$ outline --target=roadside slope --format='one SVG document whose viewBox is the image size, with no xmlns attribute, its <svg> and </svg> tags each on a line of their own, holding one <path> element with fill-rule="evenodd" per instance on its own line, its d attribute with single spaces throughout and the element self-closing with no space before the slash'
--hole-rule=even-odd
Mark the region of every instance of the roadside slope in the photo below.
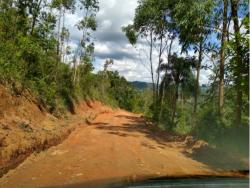
<svg viewBox="0 0 250 188">
<path fill-rule="evenodd" d="M 99 114 L 111 110 L 111 109 L 103 105 L 99 102 L 82 102 L 75 105 L 75 114 L 68 113 L 64 114 L 64 117 L 58 118 L 50 114 L 40 106 L 38 102 L 27 89 L 20 94 L 13 93 L 12 90 L 0 85 L 0 177 L 9 170 L 14 168 L 26 159 L 30 155 L 35 152 L 40 152 L 60 143 L 67 138 L 74 129 L 81 125 L 86 123 L 86 121 L 93 119 Z"/>
</svg>

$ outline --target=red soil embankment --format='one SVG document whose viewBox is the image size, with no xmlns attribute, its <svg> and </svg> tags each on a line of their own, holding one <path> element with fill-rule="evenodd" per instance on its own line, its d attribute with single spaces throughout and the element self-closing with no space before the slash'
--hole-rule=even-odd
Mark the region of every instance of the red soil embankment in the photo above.
<svg viewBox="0 0 250 188">
<path fill-rule="evenodd" d="M 0 177 L 10 169 L 14 168 L 23 161 L 31 154 L 34 152 L 39 152 L 58 144 L 65 140 L 75 128 L 86 123 L 86 121 L 93 119 L 97 116 L 97 114 L 112 110 L 104 106 L 99 102 L 82 102 L 76 105 L 75 114 L 73 115 L 68 113 L 62 118 L 57 118 L 48 113 L 40 107 L 38 103 L 32 95 L 27 91 L 22 92 L 22 95 L 17 96 L 4 86 L 0 85 Z"/>
</svg>

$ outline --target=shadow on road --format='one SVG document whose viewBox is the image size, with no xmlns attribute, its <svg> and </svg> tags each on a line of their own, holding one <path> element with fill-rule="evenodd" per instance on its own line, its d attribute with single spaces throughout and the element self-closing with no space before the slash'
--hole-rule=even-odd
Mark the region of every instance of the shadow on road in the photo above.
<svg viewBox="0 0 250 188">
<path fill-rule="evenodd" d="M 171 134 L 165 131 L 160 130 L 160 129 L 152 124 L 147 123 L 145 119 L 143 117 L 127 116 L 123 115 L 119 115 L 114 117 L 121 119 L 125 119 L 126 124 L 125 122 L 122 126 L 108 124 L 99 122 L 92 124 L 96 126 L 96 129 L 100 129 L 105 131 L 110 134 L 124 137 L 131 136 L 137 137 L 141 134 L 150 139 L 155 141 L 160 145 L 165 146 L 170 142 L 179 142 L 184 141 L 185 137 L 184 136 L 180 136 L 172 133 Z"/>
<path fill-rule="evenodd" d="M 100 129 L 105 131 L 110 134 L 119 136 L 123 137 L 127 137 L 131 136 L 136 137 L 140 136 L 141 133 L 146 137 L 158 143 L 160 145 L 157 147 L 164 149 L 166 146 L 171 147 L 171 143 L 175 142 L 175 143 L 179 142 L 180 145 L 186 147 L 184 141 L 185 143 L 186 136 L 181 136 L 176 134 L 161 130 L 157 127 L 152 124 L 148 123 L 143 117 L 139 117 L 122 115 L 114 116 L 124 121 L 125 123 L 121 126 L 104 123 L 99 122 L 92 125 L 96 125 L 96 129 Z M 245 172 L 248 167 L 248 163 L 240 158 L 233 156 L 230 152 L 221 150 L 218 148 L 216 149 L 209 146 L 199 148 L 192 153 L 188 153 L 184 151 L 183 154 L 210 167 L 214 169 L 225 171 L 233 171 L 231 170 Z M 142 143 L 142 146 L 151 149 L 156 149 L 156 148 L 146 143 Z"/>
<path fill-rule="evenodd" d="M 248 167 L 249 167 L 248 161 L 240 156 L 238 156 L 227 151 L 222 150 L 219 148 L 203 147 L 205 148 L 201 148 L 198 150 L 193 150 L 195 151 L 191 154 L 185 154 L 189 157 L 195 160 L 207 165 L 212 168 L 215 169 L 222 171 L 237 172 L 241 174 L 249 173 Z"/>
</svg>

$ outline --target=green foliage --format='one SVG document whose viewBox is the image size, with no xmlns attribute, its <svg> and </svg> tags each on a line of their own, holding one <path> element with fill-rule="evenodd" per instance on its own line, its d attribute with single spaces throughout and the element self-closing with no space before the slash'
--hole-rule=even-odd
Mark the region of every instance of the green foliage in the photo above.
<svg viewBox="0 0 250 188">
<path fill-rule="evenodd" d="M 234 113 L 230 114 L 230 112 L 225 119 L 221 121 L 219 116 L 215 109 L 214 109 L 212 105 L 208 105 L 202 109 L 202 110 L 199 114 L 196 125 L 191 131 L 197 138 L 202 139 L 218 147 L 223 151 L 230 151 L 232 155 L 235 154 L 239 156 L 249 157 L 249 144 L 248 146 L 249 138 L 249 125 L 247 124 L 244 126 L 239 127 L 235 127 L 233 121 L 234 117 Z M 229 108 L 225 111 L 230 110 Z"/>
<path fill-rule="evenodd" d="M 188 57 L 186 58 L 178 57 L 177 54 L 172 54 L 174 55 L 169 56 L 169 62 L 166 64 L 162 64 L 160 68 L 164 73 L 164 74 L 161 85 L 161 101 L 166 100 L 171 101 L 169 102 L 168 103 L 170 108 L 169 113 L 172 119 L 171 118 L 170 124 L 172 127 L 176 124 L 175 119 L 177 111 L 177 104 L 180 93 L 182 96 L 184 93 L 184 91 L 186 95 L 188 90 L 187 87 L 193 86 L 189 83 L 194 80 L 193 79 L 192 67 L 197 63 L 194 57 Z M 158 106 L 158 109 L 154 109 L 155 113 L 155 116 L 160 118 L 159 119 L 161 120 L 161 107 L 163 106 Z M 182 88 L 181 92 L 179 91 L 180 87 Z M 168 90 L 168 94 L 164 93 Z"/>
<path fill-rule="evenodd" d="M 193 113 L 193 112 L 189 110 L 192 109 L 192 104 L 184 101 L 184 99 L 181 99 L 178 104 L 178 113 L 176 119 L 176 126 L 173 128 L 172 129 L 176 132 L 180 134 L 187 135 L 192 133 L 192 132 L 195 128 L 195 121 Z"/>
<path fill-rule="evenodd" d="M 242 62 L 241 66 L 238 65 L 236 53 L 237 49 L 236 40 L 235 36 L 229 41 L 226 44 L 227 50 L 229 57 L 231 54 L 233 55 L 227 67 L 229 79 L 237 84 L 234 84 L 241 89 L 245 95 L 248 95 L 249 89 L 249 18 L 247 15 L 242 21 L 242 26 L 244 30 L 244 32 L 235 34 L 239 36 L 241 47 L 242 47 L 240 53 L 242 58 Z M 241 74 L 241 83 L 237 83 L 238 72 L 242 73 Z"/>
<path fill-rule="evenodd" d="M 216 112 L 211 106 L 207 106 L 209 107 L 205 107 L 199 114 L 199 116 L 197 119 L 196 128 L 195 126 L 194 133 L 196 135 L 200 138 L 210 142 L 214 142 L 216 138 L 220 135 L 223 128 L 223 127 Z"/>
<path fill-rule="evenodd" d="M 91 63 L 92 59 L 90 57 L 94 50 L 94 43 L 88 44 L 85 49 L 85 53 L 80 55 L 83 62 L 78 68 L 81 75 L 79 87 L 74 85 L 72 78 L 74 71 L 70 65 L 58 61 L 58 54 L 57 50 L 58 46 L 57 36 L 54 34 L 57 21 L 53 12 L 48 12 L 46 9 L 50 8 L 71 10 L 73 13 L 75 2 L 74 0 L 52 0 L 51 4 L 44 1 L 22 1 L 18 1 L 13 5 L 11 0 L 9 2 L 3 1 L 0 2 L 0 75 L 1 83 L 13 86 L 21 84 L 23 88 L 28 88 L 32 91 L 43 106 L 50 112 L 59 115 L 66 110 L 74 111 L 74 101 L 81 95 L 78 93 L 85 93 L 83 95 L 91 95 L 89 84 L 91 86 L 90 78 L 94 77 L 91 72 L 93 68 Z M 96 30 L 94 14 L 90 16 L 84 19 L 89 21 L 85 27 L 89 27 L 93 30 Z M 69 38 L 69 32 L 66 27 L 62 27 L 61 40 Z M 97 8 L 97 1 L 92 5 Z M 92 3 L 88 0 L 87 4 Z"/>
<path fill-rule="evenodd" d="M 142 97 L 142 93 L 134 88 L 124 77 L 119 76 L 118 72 L 106 71 L 100 71 L 96 76 L 97 81 L 94 86 L 95 86 L 97 91 L 99 91 L 99 95 L 95 95 L 96 99 L 103 101 L 105 103 L 109 104 L 113 106 L 118 107 L 125 109 L 129 111 L 140 112 L 142 112 L 144 106 L 144 101 Z"/>
<path fill-rule="evenodd" d="M 56 88 L 56 84 L 57 83 L 53 82 L 48 83 L 44 80 L 35 79 L 31 81 L 27 81 L 27 83 L 26 83 L 28 86 L 38 98 L 42 105 L 47 108 L 50 112 L 52 112 L 56 111 L 57 106 L 56 101 L 57 93 Z"/>
<path fill-rule="evenodd" d="M 179 1 L 175 2 L 173 6 L 174 6 L 171 14 L 172 18 L 173 19 L 175 24 L 174 27 L 178 32 L 180 40 L 180 41 L 183 45 L 183 49 L 186 49 L 191 44 L 196 44 L 203 40 L 211 32 L 209 27 L 213 27 L 211 18 L 212 20 L 213 9 L 215 4 L 215 0 L 198 1 L 200 0 L 188 0 L 186 1 Z"/>
<path fill-rule="evenodd" d="M 138 7 L 136 8 L 134 22 L 134 27 L 137 32 L 141 33 L 145 33 L 150 30 L 154 30 L 156 34 L 159 34 L 159 29 L 160 31 L 162 27 L 166 27 L 168 23 L 166 19 L 165 20 L 166 12 L 163 11 L 166 9 L 167 9 L 167 2 L 162 0 L 157 0 L 159 1 L 153 0 L 140 0 L 138 3 Z"/>
<path fill-rule="evenodd" d="M 75 4 L 75 0 L 52 0 L 51 7 L 54 8 L 60 9 L 61 7 L 65 7 L 67 9 L 72 9 L 72 8 Z"/>
<path fill-rule="evenodd" d="M 125 34 L 131 44 L 134 45 L 136 44 L 137 40 L 136 32 L 135 31 L 133 25 L 129 25 L 127 26 L 122 28 L 122 30 Z"/>
<path fill-rule="evenodd" d="M 88 28 L 89 28 L 94 31 L 96 30 L 97 26 L 97 24 L 94 16 L 89 16 L 91 17 L 86 17 L 85 19 L 80 21 L 78 24 L 78 29 L 81 30 L 82 30 L 87 27 Z"/>
</svg>

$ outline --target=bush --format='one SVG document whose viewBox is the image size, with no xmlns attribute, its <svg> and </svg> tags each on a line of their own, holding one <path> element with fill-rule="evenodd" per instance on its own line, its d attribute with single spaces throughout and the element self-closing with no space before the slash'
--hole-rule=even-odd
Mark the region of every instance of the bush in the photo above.
<svg viewBox="0 0 250 188">
<path fill-rule="evenodd" d="M 203 110 L 198 114 L 194 129 L 193 131 L 194 135 L 201 139 L 203 139 L 211 143 L 216 143 L 217 138 L 221 136 L 225 128 L 223 123 L 220 120 L 218 116 L 218 112 L 214 109 L 212 107 L 208 106 L 208 107 L 203 108 Z"/>
</svg>

